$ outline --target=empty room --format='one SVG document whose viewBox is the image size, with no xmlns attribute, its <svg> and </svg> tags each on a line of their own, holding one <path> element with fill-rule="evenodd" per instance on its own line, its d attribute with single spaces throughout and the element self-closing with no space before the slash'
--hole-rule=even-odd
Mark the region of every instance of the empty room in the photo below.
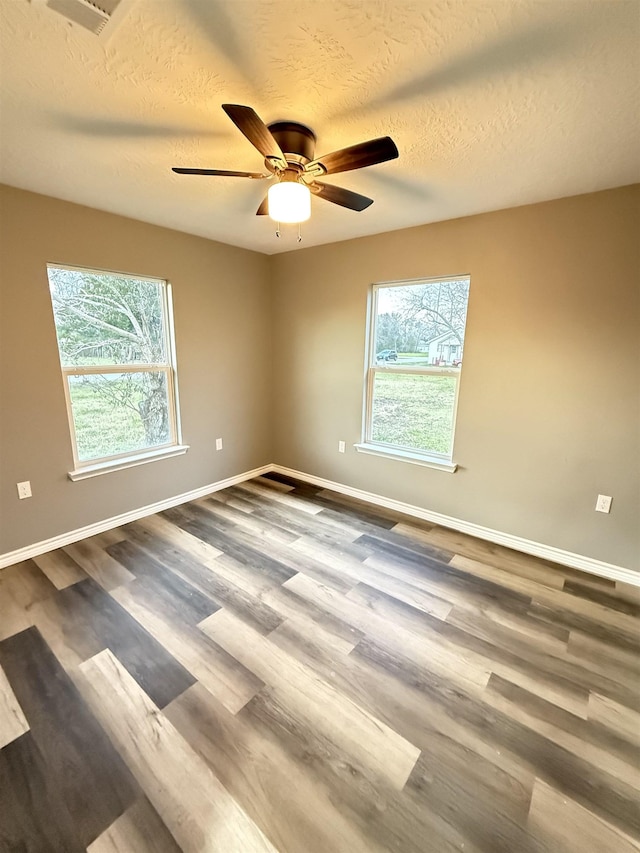
<svg viewBox="0 0 640 853">
<path fill-rule="evenodd" d="M 640 853 L 640 0 L 0 0 L 0 853 Z"/>
</svg>

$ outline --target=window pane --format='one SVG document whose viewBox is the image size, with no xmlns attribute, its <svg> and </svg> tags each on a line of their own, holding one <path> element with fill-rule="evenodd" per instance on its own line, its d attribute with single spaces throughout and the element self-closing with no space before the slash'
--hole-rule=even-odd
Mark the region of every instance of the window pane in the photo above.
<svg viewBox="0 0 640 853">
<path fill-rule="evenodd" d="M 171 442 L 167 382 L 165 372 L 145 372 L 124 374 L 106 374 L 68 377 L 76 437 L 78 459 L 84 461 L 163 445 Z"/>
<path fill-rule="evenodd" d="M 450 454 L 452 449 L 454 409 L 457 377 L 448 375 L 437 376 L 392 372 L 386 373 L 375 372 L 372 412 L 372 440 L 411 449 Z"/>
<path fill-rule="evenodd" d="M 375 323 L 375 363 L 393 366 L 411 365 L 415 366 L 438 365 L 458 366 L 462 358 L 469 286 L 469 279 L 381 287 L 377 288 L 377 301 Z"/>
<path fill-rule="evenodd" d="M 48 267 L 48 273 L 61 360 L 64 366 L 145 363 L 166 363 L 163 299 L 163 286 L 161 282 L 141 280 L 115 274 Z"/>
</svg>

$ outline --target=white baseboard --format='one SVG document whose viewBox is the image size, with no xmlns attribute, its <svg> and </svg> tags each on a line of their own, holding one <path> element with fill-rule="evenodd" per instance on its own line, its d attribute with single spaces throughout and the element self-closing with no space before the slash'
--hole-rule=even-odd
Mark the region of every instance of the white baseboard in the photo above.
<svg viewBox="0 0 640 853">
<path fill-rule="evenodd" d="M 384 507 L 446 527 L 519 551 L 608 579 L 640 586 L 640 572 L 605 562 L 489 528 L 389 498 L 278 465 L 272 465 L 271 470 L 372 504 Z"/>
<path fill-rule="evenodd" d="M 499 531 L 329 480 L 275 464 L 268 464 L 260 467 L 167 499 L 68 532 L 17 550 L 0 555 L 0 569 L 50 551 L 195 499 L 272 471 L 288 476 L 376 505 L 384 507 L 449 528 L 519 551 L 612 580 L 640 586 L 640 572 L 553 547 Z"/>
<path fill-rule="evenodd" d="M 232 486 L 273 470 L 273 466 L 269 464 L 263 466 L 161 501 L 82 527 L 16 550 L 0 555 L 0 569 L 10 565 L 24 561 L 64 546 L 162 511 L 189 501 L 201 498 L 213 492 Z"/>
</svg>

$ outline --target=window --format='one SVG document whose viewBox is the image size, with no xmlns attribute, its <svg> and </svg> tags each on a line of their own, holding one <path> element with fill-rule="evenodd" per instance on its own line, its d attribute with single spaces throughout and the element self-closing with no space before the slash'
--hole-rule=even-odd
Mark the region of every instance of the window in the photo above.
<svg viewBox="0 0 640 853">
<path fill-rule="evenodd" d="M 357 450 L 402 458 L 451 471 L 456 470 L 452 458 L 457 402 L 464 347 L 464 337 L 470 279 L 467 275 L 449 278 L 378 284 L 372 286 L 368 327 L 368 348 L 363 439 Z"/>
<path fill-rule="evenodd" d="M 188 448 L 181 446 L 177 410 L 174 346 L 171 319 L 169 285 L 165 281 L 102 271 L 48 265 L 48 275 L 71 432 L 75 469 L 69 476 L 76 479 L 183 452 Z"/>
</svg>

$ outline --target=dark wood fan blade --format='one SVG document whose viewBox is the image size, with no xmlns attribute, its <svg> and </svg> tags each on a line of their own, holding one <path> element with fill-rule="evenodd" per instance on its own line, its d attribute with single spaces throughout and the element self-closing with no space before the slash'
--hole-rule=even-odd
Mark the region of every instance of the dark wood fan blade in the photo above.
<svg viewBox="0 0 640 853">
<path fill-rule="evenodd" d="M 268 194 L 263 200 L 260 205 L 257 211 L 256 210 L 256 215 L 260 216 L 261 215 L 268 215 L 269 212 L 268 207 Z"/>
<path fill-rule="evenodd" d="M 284 155 L 272 134 L 264 123 L 253 109 L 246 106 L 230 104 L 223 104 L 222 108 L 238 128 L 265 158 L 275 158 L 285 162 Z"/>
<path fill-rule="evenodd" d="M 351 146 L 331 153 L 318 158 L 307 165 L 307 170 L 312 171 L 315 164 L 320 164 L 329 175 L 345 171 L 353 170 L 373 165 L 397 158 L 399 154 L 397 147 L 390 137 L 382 137 Z"/>
<path fill-rule="evenodd" d="M 266 174 L 251 172 L 207 169 L 189 168 L 173 167 L 172 171 L 179 174 L 208 175 L 218 176 L 241 177 L 256 179 L 271 177 L 270 175 Z"/>
<path fill-rule="evenodd" d="M 357 211 L 361 211 L 373 204 L 373 200 L 367 197 L 340 187 L 320 182 L 314 182 L 312 189 L 319 197 L 349 209 Z"/>
</svg>

